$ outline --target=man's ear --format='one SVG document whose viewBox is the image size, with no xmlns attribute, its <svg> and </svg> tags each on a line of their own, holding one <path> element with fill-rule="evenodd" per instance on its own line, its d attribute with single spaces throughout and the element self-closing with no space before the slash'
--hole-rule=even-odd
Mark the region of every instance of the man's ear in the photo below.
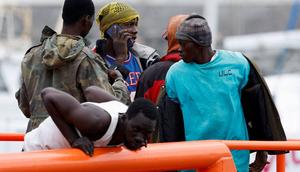
<svg viewBox="0 0 300 172">
<path fill-rule="evenodd" d="M 90 21 L 94 21 L 94 16 L 87 15 L 86 18 L 86 19 Z"/>
<path fill-rule="evenodd" d="M 87 16 L 83 16 L 80 21 L 82 25 L 87 25 L 91 22 L 93 22 L 92 19 L 93 21 L 93 16 L 85 15 Z"/>
</svg>

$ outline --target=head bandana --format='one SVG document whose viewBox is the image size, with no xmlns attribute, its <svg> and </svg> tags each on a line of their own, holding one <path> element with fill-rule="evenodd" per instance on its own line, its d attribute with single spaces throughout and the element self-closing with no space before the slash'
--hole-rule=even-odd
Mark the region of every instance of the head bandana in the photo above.
<svg viewBox="0 0 300 172">
<path fill-rule="evenodd" d="M 188 16 L 189 15 L 175 15 L 177 16 L 173 16 L 169 19 L 169 23 L 168 23 L 166 32 L 163 35 L 163 37 L 166 37 L 168 42 L 168 49 L 167 53 L 170 53 L 174 51 L 178 51 L 180 46 L 178 42 L 175 37 L 176 36 L 176 32 L 178 27 Z"/>
<path fill-rule="evenodd" d="M 112 2 L 108 4 L 107 4 L 98 11 L 96 18 L 96 22 L 99 26 L 100 24 L 100 37 L 102 38 L 104 37 L 104 33 L 111 25 L 121 23 L 125 23 L 130 21 L 136 18 L 139 18 L 139 15 L 137 11 L 132 7 L 124 3 L 118 2 Z"/>
</svg>

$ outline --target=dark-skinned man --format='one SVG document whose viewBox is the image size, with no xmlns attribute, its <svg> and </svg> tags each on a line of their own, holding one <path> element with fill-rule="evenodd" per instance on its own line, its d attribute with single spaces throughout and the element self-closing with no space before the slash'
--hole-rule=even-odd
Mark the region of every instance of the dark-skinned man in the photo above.
<svg viewBox="0 0 300 172">
<path fill-rule="evenodd" d="M 135 94 L 137 82 L 142 72 L 151 65 L 158 61 L 160 57 L 156 50 L 148 46 L 136 43 L 138 32 L 138 25 L 140 17 L 138 11 L 131 6 L 125 3 L 113 1 L 103 6 L 98 12 L 96 16 L 96 21 L 99 27 L 100 33 L 100 40 L 97 41 L 95 51 L 102 56 L 105 60 L 107 65 L 111 68 L 115 68 L 121 71 L 122 73 L 131 97 L 131 100 L 133 100 Z"/>
<path fill-rule="evenodd" d="M 88 102 L 81 103 L 70 95 L 62 91 L 52 88 L 44 88 L 41 94 L 44 104 L 50 116 L 46 120 L 41 123 L 39 127 L 26 134 L 24 141 L 24 150 L 28 151 L 67 148 L 78 148 L 82 150 L 87 154 L 93 156 L 94 146 L 98 147 L 115 146 L 123 144 L 127 148 L 131 150 L 136 150 L 143 146 L 146 146 L 149 138 L 155 128 L 158 112 L 157 108 L 151 101 L 141 98 L 136 100 L 128 106 L 118 101 L 118 99 L 99 87 L 91 86 L 84 91 Z"/>
<path fill-rule="evenodd" d="M 267 87 L 262 77 L 253 63 L 241 53 L 224 50 L 213 50 L 211 46 L 212 40 L 212 34 L 206 19 L 201 16 L 196 14 L 192 14 L 184 20 L 178 28 L 176 34 L 176 38 L 180 44 L 182 60 L 172 65 L 167 74 L 166 79 L 166 91 L 169 98 L 180 105 L 183 115 L 185 134 L 186 141 L 195 140 L 286 140 L 285 134 L 280 121 L 279 115 Z M 258 151 L 254 163 L 249 166 L 249 150 L 231 150 L 238 172 L 245 172 L 249 171 L 254 172 L 261 171 L 267 162 L 267 152 L 265 151 Z"/>
<path fill-rule="evenodd" d="M 92 0 L 65 0 L 62 13 L 63 23 L 61 34 L 58 34 L 48 27 L 43 30 L 40 44 L 29 49 L 24 58 L 21 65 L 21 87 L 16 94 L 19 106 L 25 116 L 30 118 L 26 133 L 37 127 L 48 115 L 41 98 L 40 94 L 42 89 L 48 87 L 54 87 L 64 91 L 72 95 L 80 102 L 87 101 L 83 90 L 92 85 L 98 86 L 115 96 L 125 103 L 129 103 L 129 96 L 127 88 L 122 77 L 117 77 L 110 72 L 112 82 L 109 84 L 108 73 L 109 71 L 103 60 L 89 49 L 84 38 L 89 32 L 93 24 L 95 9 Z"/>
</svg>

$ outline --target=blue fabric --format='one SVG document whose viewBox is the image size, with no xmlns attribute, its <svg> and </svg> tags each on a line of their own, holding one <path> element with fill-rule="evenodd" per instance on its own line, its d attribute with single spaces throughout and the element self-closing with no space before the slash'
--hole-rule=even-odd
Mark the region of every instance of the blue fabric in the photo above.
<svg viewBox="0 0 300 172">
<path fill-rule="evenodd" d="M 215 59 L 208 63 L 204 64 L 186 63 L 182 60 L 172 66 L 168 72 L 166 78 L 166 90 L 169 97 L 173 100 L 179 103 L 183 112 L 186 140 L 211 140 L 215 139 L 222 140 L 248 140 L 248 134 L 243 112 L 242 106 L 240 101 L 242 88 L 247 84 L 250 67 L 248 62 L 241 53 L 220 50 L 215 53 Z M 249 163 L 249 151 L 231 151 L 236 165 L 239 172 L 247 172 Z"/>
<path fill-rule="evenodd" d="M 125 81 L 126 81 L 126 83 L 127 87 L 130 92 L 135 92 L 136 90 L 136 88 L 137 82 L 140 76 L 142 71 L 138 62 L 135 56 L 131 53 L 129 53 L 129 55 L 128 59 L 124 62 L 123 66 L 129 70 L 129 74 Z M 105 59 L 108 65 L 110 66 L 113 64 L 115 64 L 116 59 L 110 56 L 106 56 Z"/>
</svg>

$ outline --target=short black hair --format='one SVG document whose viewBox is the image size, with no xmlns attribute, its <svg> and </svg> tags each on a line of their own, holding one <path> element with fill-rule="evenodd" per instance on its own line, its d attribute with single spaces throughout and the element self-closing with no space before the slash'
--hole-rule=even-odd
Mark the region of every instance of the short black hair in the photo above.
<svg viewBox="0 0 300 172">
<path fill-rule="evenodd" d="M 134 101 L 129 107 L 127 111 L 128 119 L 130 119 L 134 117 L 139 113 L 146 115 L 144 116 L 152 120 L 157 120 L 158 118 L 158 110 L 157 106 L 156 106 L 149 100 L 142 98 L 138 98 L 134 100 Z"/>
<path fill-rule="evenodd" d="M 94 16 L 95 10 L 94 4 L 92 0 L 65 0 L 63 8 L 62 16 L 64 23 L 68 25 L 76 23 L 81 17 L 88 16 Z"/>
</svg>

